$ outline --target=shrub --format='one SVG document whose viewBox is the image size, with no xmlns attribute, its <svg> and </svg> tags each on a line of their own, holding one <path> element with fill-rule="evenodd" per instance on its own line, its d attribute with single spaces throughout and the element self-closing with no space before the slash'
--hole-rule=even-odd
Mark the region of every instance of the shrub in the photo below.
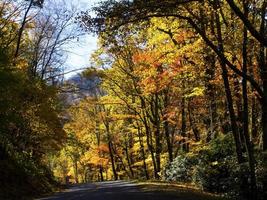
<svg viewBox="0 0 267 200">
<path fill-rule="evenodd" d="M 232 193 L 238 191 L 239 183 L 239 171 L 235 154 L 234 143 L 232 136 L 229 134 L 225 135 L 221 135 L 216 138 L 209 143 L 202 146 L 198 148 L 192 149 L 192 153 L 182 154 L 175 158 L 174 161 L 167 166 L 164 171 L 164 179 L 170 181 L 189 182 L 193 182 L 204 190 L 212 192 L 223 193 Z"/>
<path fill-rule="evenodd" d="M 223 159 L 224 160 L 216 161 L 209 161 L 211 160 L 202 161 L 195 167 L 194 176 L 194 182 L 202 188 L 207 191 L 220 193 L 231 192 L 232 192 L 238 189 L 234 186 L 238 186 L 239 178 L 238 174 L 238 170 L 236 166 L 236 161 L 234 157 L 232 156 L 228 156 Z"/>
<path fill-rule="evenodd" d="M 171 163 L 165 168 L 164 173 L 163 179 L 167 181 L 190 182 L 194 181 L 193 180 L 193 167 L 197 164 L 198 160 L 196 159 L 194 155 L 184 155 L 184 154 L 175 158 L 172 163 Z"/>
<path fill-rule="evenodd" d="M 234 143 L 232 136 L 229 134 L 227 135 L 222 135 L 217 138 L 213 140 L 208 144 L 206 146 L 203 150 L 199 151 L 199 161 L 195 168 L 194 175 L 194 182 L 200 186 L 205 190 L 213 192 L 220 192 L 218 193 L 226 192 L 230 192 L 237 189 L 232 186 L 238 186 L 239 178 L 238 174 L 239 169 L 236 167 L 238 166 L 235 154 Z"/>
</svg>

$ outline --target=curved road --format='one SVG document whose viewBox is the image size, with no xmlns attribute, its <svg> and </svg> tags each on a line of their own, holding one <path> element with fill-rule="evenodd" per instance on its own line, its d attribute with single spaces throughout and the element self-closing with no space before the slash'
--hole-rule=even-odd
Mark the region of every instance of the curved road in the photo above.
<svg viewBox="0 0 267 200">
<path fill-rule="evenodd" d="M 133 199 L 137 199 L 141 192 L 139 190 L 137 185 L 133 183 L 121 181 L 109 181 L 107 182 L 91 183 L 73 186 L 63 192 L 58 193 L 53 196 L 39 199 L 37 200 L 109 200 L 107 199 L 114 200 L 126 199 L 128 200 Z"/>
<path fill-rule="evenodd" d="M 40 198 L 37 200 L 204 200 L 211 199 L 201 195 L 192 193 L 189 191 L 180 191 L 177 193 L 171 193 L 159 191 L 146 191 L 141 189 L 141 187 L 136 184 L 131 182 L 121 181 L 111 181 L 107 182 L 101 182 L 97 183 L 85 184 L 73 186 L 63 192 L 56 193 L 55 195 L 50 197 Z"/>
</svg>

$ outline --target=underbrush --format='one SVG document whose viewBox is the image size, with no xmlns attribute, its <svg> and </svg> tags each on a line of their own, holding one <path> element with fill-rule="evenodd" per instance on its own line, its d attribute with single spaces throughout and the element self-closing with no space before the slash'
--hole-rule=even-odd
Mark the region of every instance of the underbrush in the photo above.
<svg viewBox="0 0 267 200">
<path fill-rule="evenodd" d="M 0 186 L 1 184 L 0 191 L 0 199 L 9 199 L 7 200 L 17 199 L 15 200 L 31 199 L 32 197 L 51 192 L 57 187 L 57 184 L 50 172 L 47 168 L 41 165 L 36 163 L 30 159 L 25 159 L 27 158 L 17 160 L 18 158 L 14 159 L 14 158 L 7 157 L 0 161 Z"/>
<path fill-rule="evenodd" d="M 186 154 L 184 153 L 175 158 L 174 161 L 166 166 L 163 173 L 163 179 L 167 181 L 184 182 L 188 182 L 192 183 L 201 188 L 205 191 L 227 195 L 232 197 L 238 195 L 240 188 L 240 169 L 236 159 L 233 139 L 231 135 L 227 134 L 228 135 L 221 135 L 207 144 L 199 144 L 199 147 L 195 147 L 191 152 Z"/>
</svg>

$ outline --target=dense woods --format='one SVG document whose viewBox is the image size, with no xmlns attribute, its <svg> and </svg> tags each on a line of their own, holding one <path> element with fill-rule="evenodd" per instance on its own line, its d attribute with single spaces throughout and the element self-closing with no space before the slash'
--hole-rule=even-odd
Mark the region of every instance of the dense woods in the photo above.
<svg viewBox="0 0 267 200">
<path fill-rule="evenodd" d="M 66 134 L 62 127 L 61 113 L 62 107 L 60 104 L 57 87 L 62 78 L 61 74 L 63 69 L 62 64 L 64 60 L 62 46 L 70 41 L 75 35 L 68 31 L 68 27 L 73 23 L 74 12 L 66 7 L 62 6 L 62 2 L 47 1 L 47 2 L 31 0 L 32 1 L 26 1 L 0 0 L 0 82 L 1 86 L 0 107 L 0 171 L 1 175 L 0 182 L 0 199 L 26 199 L 27 195 L 37 194 L 50 191 L 57 184 L 47 164 L 48 155 L 56 152 L 60 150 L 65 142 Z M 47 7 L 42 9 L 43 6 Z"/>
<path fill-rule="evenodd" d="M 1 180 L 7 187 L 16 181 L 16 176 L 21 177 L 20 184 L 28 183 L 33 188 L 46 189 L 60 182 L 64 184 L 123 179 L 167 181 L 193 185 L 203 190 L 224 195 L 231 198 L 250 199 L 265 199 L 267 195 L 267 26 L 266 14 L 267 6 L 266 0 L 177 0 L 159 1 L 153 0 L 143 1 L 137 0 L 103 1 L 90 10 L 76 15 L 74 11 L 51 5 L 53 9 L 46 9 L 42 1 L 27 1 L 15 2 L 6 0 L 0 3 L 0 29 L 1 45 L 0 49 L 1 113 L 0 138 Z M 70 28 L 77 25 L 87 33 L 95 33 L 98 37 L 98 49 L 91 55 L 89 67 L 78 76 L 62 81 L 64 57 L 62 46 L 77 37 L 79 33 Z"/>
</svg>

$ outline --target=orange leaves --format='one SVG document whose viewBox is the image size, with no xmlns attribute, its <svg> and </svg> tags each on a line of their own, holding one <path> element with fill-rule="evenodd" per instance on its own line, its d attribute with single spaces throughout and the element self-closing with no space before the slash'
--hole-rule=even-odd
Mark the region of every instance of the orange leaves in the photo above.
<svg viewBox="0 0 267 200">
<path fill-rule="evenodd" d="M 184 43 L 191 40 L 193 36 L 194 37 L 195 37 L 195 33 L 191 32 L 193 31 L 185 30 L 181 30 L 180 29 L 179 34 L 177 34 L 174 36 L 175 40 L 179 43 Z"/>
<path fill-rule="evenodd" d="M 165 120 L 169 122 L 169 123 L 173 125 L 177 125 L 178 122 L 179 124 L 179 115 L 178 117 L 179 113 L 179 109 L 178 107 L 173 105 L 168 105 L 170 106 L 167 106 L 164 110 L 163 120 Z"/>
<path fill-rule="evenodd" d="M 133 58 L 133 62 L 136 63 L 142 64 L 142 63 L 146 64 L 151 63 L 153 63 L 155 59 L 151 53 L 152 52 L 148 52 L 144 53 L 141 52 L 134 54 L 132 60 Z"/>
<path fill-rule="evenodd" d="M 99 145 L 97 148 L 96 146 L 96 151 L 100 154 L 104 153 L 108 153 L 109 151 L 107 144 L 103 144 Z"/>
<path fill-rule="evenodd" d="M 101 144 L 98 146 L 94 146 L 91 150 L 86 152 L 82 158 L 82 162 L 84 162 L 86 164 L 91 164 L 97 166 L 107 166 L 109 162 L 109 158 L 108 160 L 107 155 L 109 151 L 107 144 Z"/>
<path fill-rule="evenodd" d="M 154 50 L 145 50 L 147 51 L 137 53 L 133 55 L 133 61 L 136 66 L 135 72 L 140 78 L 139 85 L 142 89 L 145 94 L 154 93 L 160 92 L 162 90 L 170 85 L 172 81 L 178 73 L 177 66 L 180 63 L 173 65 L 173 56 L 171 52 L 162 52 Z"/>
</svg>

